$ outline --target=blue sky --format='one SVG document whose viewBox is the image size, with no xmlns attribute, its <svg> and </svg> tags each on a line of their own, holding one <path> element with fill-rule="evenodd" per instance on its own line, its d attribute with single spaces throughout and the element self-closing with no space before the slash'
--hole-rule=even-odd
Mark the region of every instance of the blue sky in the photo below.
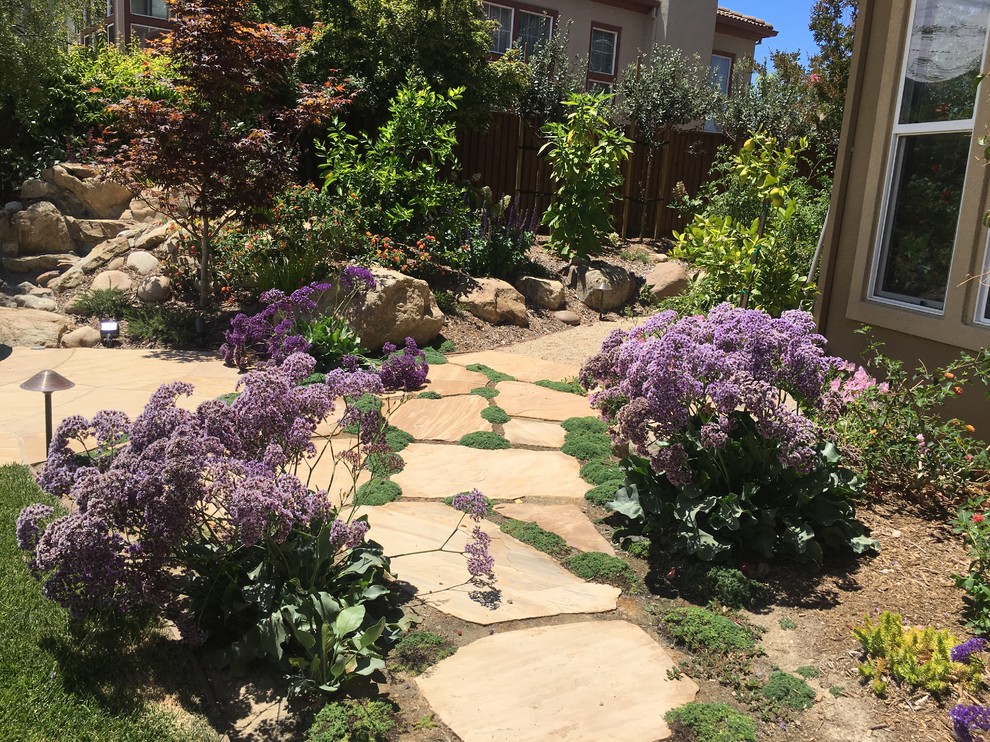
<svg viewBox="0 0 990 742">
<path fill-rule="evenodd" d="M 771 51 L 779 49 L 789 51 L 801 50 L 803 61 L 807 62 L 807 58 L 818 49 L 808 28 L 810 13 L 814 0 L 720 0 L 719 5 L 744 14 L 760 18 L 770 23 L 778 32 L 778 36 L 764 41 L 756 49 L 756 58 L 762 62 Z"/>
</svg>

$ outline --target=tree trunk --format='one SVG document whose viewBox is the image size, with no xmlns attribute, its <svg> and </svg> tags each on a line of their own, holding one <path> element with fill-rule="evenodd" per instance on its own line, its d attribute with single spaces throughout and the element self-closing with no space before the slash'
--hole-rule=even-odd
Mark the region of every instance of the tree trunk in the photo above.
<svg viewBox="0 0 990 742">
<path fill-rule="evenodd" d="M 203 216 L 202 225 L 202 231 L 200 237 L 201 246 L 200 265 L 200 298 L 199 305 L 201 309 L 206 309 L 209 303 L 211 284 L 209 277 L 210 275 L 210 243 L 209 222 L 207 218 Z"/>
</svg>

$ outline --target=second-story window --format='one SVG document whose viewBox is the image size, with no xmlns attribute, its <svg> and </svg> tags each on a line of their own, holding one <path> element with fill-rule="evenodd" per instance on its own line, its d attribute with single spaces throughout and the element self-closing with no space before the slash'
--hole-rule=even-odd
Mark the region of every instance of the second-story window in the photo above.
<svg viewBox="0 0 990 742">
<path fill-rule="evenodd" d="M 504 54 L 511 46 L 513 26 L 513 8 L 486 2 L 483 4 L 486 14 L 490 20 L 496 20 L 499 24 L 499 28 L 493 34 L 490 52 L 494 54 Z"/>
<path fill-rule="evenodd" d="M 548 15 L 525 11 L 518 11 L 518 32 L 517 37 L 518 43 L 523 52 L 524 57 L 528 58 L 538 45 L 550 39 L 552 28 L 552 17 Z"/>
<path fill-rule="evenodd" d="M 612 78 L 615 76 L 616 56 L 618 41 L 618 31 L 609 30 L 604 28 L 592 27 L 589 57 L 589 71 L 593 75 Z"/>
<path fill-rule="evenodd" d="M 717 53 L 713 53 L 711 59 L 709 74 L 709 83 L 716 89 L 726 95 L 729 93 L 733 62 L 733 57 Z"/>
<path fill-rule="evenodd" d="M 132 14 L 152 17 L 163 19 L 168 18 L 168 7 L 165 0 L 130 0 L 130 8 Z"/>
</svg>

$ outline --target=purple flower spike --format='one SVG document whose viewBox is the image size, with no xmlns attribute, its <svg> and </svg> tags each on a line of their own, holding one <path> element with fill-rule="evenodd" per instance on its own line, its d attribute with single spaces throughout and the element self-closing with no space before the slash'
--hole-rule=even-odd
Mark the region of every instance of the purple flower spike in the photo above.
<svg viewBox="0 0 990 742">
<path fill-rule="evenodd" d="M 953 731 L 962 742 L 973 742 L 977 739 L 985 739 L 983 732 L 990 731 L 990 708 L 985 706 L 960 704 L 951 709 L 949 713 L 953 726 Z"/>
<path fill-rule="evenodd" d="M 351 291 L 361 284 L 365 290 L 371 290 L 376 288 L 376 282 L 374 277 L 370 270 L 364 267 L 355 265 L 349 265 L 343 271 L 340 276 L 340 283 L 346 290 Z"/>
<path fill-rule="evenodd" d="M 461 493 L 454 496 L 451 505 L 456 509 L 470 516 L 475 522 L 479 522 L 486 515 L 488 504 L 486 498 L 479 490 L 475 489 L 468 493 Z"/>
<path fill-rule="evenodd" d="M 976 637 L 968 640 L 958 645 L 951 650 L 950 655 L 950 659 L 954 662 L 967 663 L 972 654 L 984 651 L 988 643 L 987 639 Z"/>
</svg>

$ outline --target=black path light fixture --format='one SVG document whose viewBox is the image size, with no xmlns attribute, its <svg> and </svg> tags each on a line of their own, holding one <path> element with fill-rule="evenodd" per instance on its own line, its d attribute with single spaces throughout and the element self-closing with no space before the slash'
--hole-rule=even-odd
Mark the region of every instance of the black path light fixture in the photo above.
<svg viewBox="0 0 990 742">
<path fill-rule="evenodd" d="M 45 428 L 46 432 L 45 443 L 45 454 L 47 459 L 52 437 L 52 403 L 51 396 L 53 392 L 73 388 L 75 384 L 53 370 L 42 370 L 19 386 L 28 391 L 42 392 L 45 396 Z"/>
</svg>

